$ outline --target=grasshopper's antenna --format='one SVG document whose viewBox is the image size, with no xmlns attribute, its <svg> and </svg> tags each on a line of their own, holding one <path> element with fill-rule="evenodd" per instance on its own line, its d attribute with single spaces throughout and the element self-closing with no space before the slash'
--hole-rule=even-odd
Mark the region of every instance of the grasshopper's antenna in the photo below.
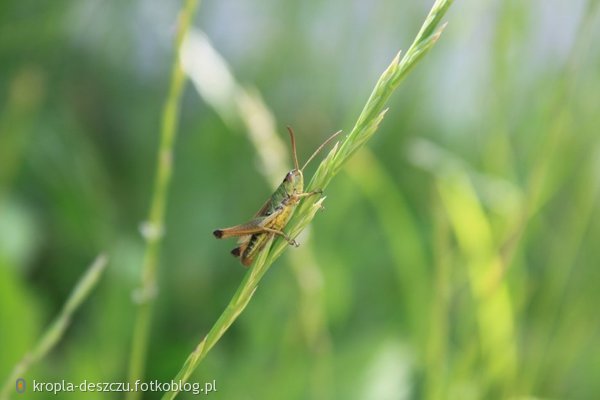
<svg viewBox="0 0 600 400">
<path fill-rule="evenodd" d="M 290 135 L 291 140 L 292 152 L 293 153 L 295 170 L 299 170 L 299 167 L 298 162 L 296 149 L 295 138 L 293 130 L 290 126 L 287 126 L 287 129 Z"/>
<path fill-rule="evenodd" d="M 315 151 L 309 158 L 303 166 L 301 170 L 302 171 L 317 154 L 321 151 L 323 147 L 333 139 L 339 134 L 343 131 L 340 131 L 342 130 L 338 131 L 332 135 L 319 146 Z"/>
</svg>

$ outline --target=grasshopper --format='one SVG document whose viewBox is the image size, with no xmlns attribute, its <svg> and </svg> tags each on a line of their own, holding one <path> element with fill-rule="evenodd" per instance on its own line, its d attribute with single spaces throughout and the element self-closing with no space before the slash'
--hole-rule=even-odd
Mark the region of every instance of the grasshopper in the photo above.
<svg viewBox="0 0 600 400">
<path fill-rule="evenodd" d="M 246 223 L 222 229 L 217 229 L 213 233 L 216 238 L 221 239 L 232 237 L 239 237 L 238 246 L 231 251 L 234 256 L 239 257 L 243 266 L 250 266 L 255 257 L 275 235 L 283 237 L 289 244 L 298 247 L 298 243 L 282 231 L 289 221 L 301 199 L 307 197 L 322 193 L 322 189 L 304 193 L 303 170 L 308 164 L 322 149 L 325 145 L 342 131 L 336 132 L 320 145 L 300 169 L 299 166 L 296 151 L 295 137 L 292 129 L 287 127 L 290 136 L 294 165 L 294 169 L 288 172 L 280 185 L 255 215 L 253 219 Z"/>
</svg>

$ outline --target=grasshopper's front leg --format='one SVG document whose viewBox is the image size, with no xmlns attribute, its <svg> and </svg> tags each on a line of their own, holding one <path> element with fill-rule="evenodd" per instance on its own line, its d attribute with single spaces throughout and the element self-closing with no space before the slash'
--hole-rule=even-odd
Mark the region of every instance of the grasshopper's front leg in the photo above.
<svg viewBox="0 0 600 400">
<path fill-rule="evenodd" d="M 309 197 L 315 195 L 319 195 L 323 193 L 323 190 L 319 189 L 313 191 L 300 193 L 295 194 L 296 197 L 299 198 Z"/>
<path fill-rule="evenodd" d="M 308 197 L 315 195 L 321 195 L 323 192 L 323 190 L 319 189 L 312 191 L 309 192 L 295 193 L 290 197 L 293 197 L 295 201 L 298 201 L 303 198 Z M 321 205 L 320 208 L 323 209 L 325 208 Z"/>
</svg>

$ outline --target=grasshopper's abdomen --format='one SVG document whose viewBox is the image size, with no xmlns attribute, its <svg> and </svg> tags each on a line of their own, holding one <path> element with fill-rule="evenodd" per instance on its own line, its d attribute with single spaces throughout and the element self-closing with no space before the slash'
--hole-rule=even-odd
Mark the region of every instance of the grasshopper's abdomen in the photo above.
<svg viewBox="0 0 600 400">
<path fill-rule="evenodd" d="M 272 214 L 273 218 L 263 227 L 275 230 L 280 231 L 286 226 L 294 211 L 298 201 L 294 199 L 293 203 L 288 199 L 278 206 Z M 254 258 L 264 247 L 267 243 L 274 235 L 273 233 L 258 233 L 252 235 L 247 246 L 241 255 L 241 261 L 243 265 L 248 266 L 251 264 Z"/>
<path fill-rule="evenodd" d="M 253 234 L 250 239 L 246 248 L 241 255 L 241 261 L 243 265 L 248 266 L 251 264 L 256 254 L 258 254 L 270 239 L 274 235 L 270 233 L 261 233 L 259 234 Z"/>
<path fill-rule="evenodd" d="M 291 202 L 292 198 L 284 200 L 279 208 L 275 214 L 273 218 L 266 227 L 277 230 L 282 230 L 286 226 L 292 215 L 297 205 L 297 201 Z"/>
</svg>

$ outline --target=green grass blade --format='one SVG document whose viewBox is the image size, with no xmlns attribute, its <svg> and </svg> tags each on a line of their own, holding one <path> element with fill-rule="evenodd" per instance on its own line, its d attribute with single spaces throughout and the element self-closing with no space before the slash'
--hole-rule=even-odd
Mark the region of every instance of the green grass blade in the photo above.
<svg viewBox="0 0 600 400">
<path fill-rule="evenodd" d="M 44 333 L 38 343 L 32 351 L 24 356 L 22 360 L 16 365 L 11 373 L 4 383 L 0 392 L 0 399 L 4 400 L 9 398 L 9 395 L 14 388 L 16 380 L 23 377 L 30 367 L 46 356 L 59 341 L 68 327 L 72 318 L 73 314 L 81 305 L 90 294 L 99 281 L 107 265 L 108 259 L 105 255 L 101 254 L 94 261 L 72 291 L 59 314 Z"/>
<path fill-rule="evenodd" d="M 141 276 L 141 286 L 137 293 L 138 308 L 133 330 L 132 347 L 129 368 L 129 381 L 133 382 L 144 377 L 144 373 L 153 305 L 157 284 L 156 279 L 159 255 L 164 229 L 164 217 L 173 166 L 173 147 L 176 136 L 179 114 L 179 106 L 182 92 L 185 81 L 185 75 L 182 69 L 179 54 L 183 40 L 191 25 L 192 19 L 198 4 L 198 0 L 187 0 L 180 14 L 179 28 L 176 40 L 176 53 L 172 70 L 169 93 L 163 110 L 160 143 L 157 159 L 157 168 L 150 210 L 149 219 L 142 228 L 142 233 L 146 240 L 146 247 Z M 128 399 L 138 399 L 142 393 L 133 391 L 127 394 Z"/>
</svg>

